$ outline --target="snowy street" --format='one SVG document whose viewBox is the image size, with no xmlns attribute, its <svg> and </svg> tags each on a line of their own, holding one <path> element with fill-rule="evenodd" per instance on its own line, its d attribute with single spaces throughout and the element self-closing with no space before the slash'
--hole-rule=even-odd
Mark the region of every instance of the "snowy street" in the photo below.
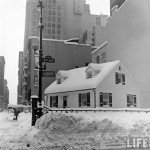
<svg viewBox="0 0 150 150">
<path fill-rule="evenodd" d="M 12 119 L 14 116 L 12 112 L 1 112 L 0 115 L 0 148 L 3 149 L 13 149 L 14 145 L 18 145 L 18 140 L 22 138 L 25 134 L 31 127 L 31 114 L 29 113 L 20 113 L 17 121 Z"/>
<path fill-rule="evenodd" d="M 146 113 L 116 112 L 98 112 L 96 113 L 92 112 L 70 113 L 49 113 L 41 117 L 36 123 L 35 127 L 31 127 L 31 113 L 20 113 L 17 121 L 13 119 L 13 112 L 0 112 L 0 149 L 5 150 L 28 150 L 32 149 L 37 150 L 37 149 L 42 150 L 96 150 L 108 149 L 111 148 L 116 150 L 117 149 L 126 148 L 126 137 L 132 136 L 135 137 L 150 137 L 150 113 Z"/>
</svg>

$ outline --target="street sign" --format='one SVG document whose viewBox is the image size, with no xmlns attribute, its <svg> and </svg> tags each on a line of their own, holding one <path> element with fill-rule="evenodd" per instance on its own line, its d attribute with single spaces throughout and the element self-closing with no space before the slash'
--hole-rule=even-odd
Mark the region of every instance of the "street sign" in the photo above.
<svg viewBox="0 0 150 150">
<path fill-rule="evenodd" d="M 50 63 L 54 63 L 55 61 L 55 59 L 50 56 L 46 56 L 46 57 L 42 59 L 42 62 Z"/>
<path fill-rule="evenodd" d="M 42 71 L 42 77 L 55 77 L 55 71 Z"/>
</svg>

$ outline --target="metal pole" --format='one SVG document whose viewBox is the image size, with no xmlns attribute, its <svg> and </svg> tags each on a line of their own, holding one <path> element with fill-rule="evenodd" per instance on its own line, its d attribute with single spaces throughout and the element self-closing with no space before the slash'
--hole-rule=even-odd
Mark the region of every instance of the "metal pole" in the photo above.
<svg viewBox="0 0 150 150">
<path fill-rule="evenodd" d="M 39 119 L 42 115 L 42 70 L 43 72 L 42 64 L 42 60 L 43 56 L 42 51 L 42 31 L 44 27 L 42 23 L 43 23 L 42 10 L 43 7 L 42 2 L 43 1 L 39 0 L 39 5 L 38 5 L 40 9 L 39 25 L 38 28 L 39 26 L 39 109 L 38 107 L 39 111 L 38 113 Z"/>
</svg>

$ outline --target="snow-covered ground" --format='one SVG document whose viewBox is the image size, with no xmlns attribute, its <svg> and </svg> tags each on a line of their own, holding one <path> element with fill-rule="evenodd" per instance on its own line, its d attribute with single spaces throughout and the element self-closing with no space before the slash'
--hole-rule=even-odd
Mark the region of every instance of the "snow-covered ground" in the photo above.
<svg viewBox="0 0 150 150">
<path fill-rule="evenodd" d="M 9 149 L 16 150 L 33 150 L 31 149 L 38 150 L 36 149 L 43 150 L 95 150 L 111 148 L 117 149 L 118 148 L 122 148 L 126 146 L 126 137 L 131 136 L 135 136 L 139 137 L 143 136 L 150 137 L 150 113 L 146 113 L 144 112 L 140 113 L 134 112 L 135 113 L 127 112 L 98 112 L 64 113 L 49 113 L 41 117 L 36 123 L 35 127 L 31 127 L 31 113 L 20 113 L 17 121 L 13 120 L 13 113 L 9 112 L 0 112 L 0 149 L 5 150 Z"/>
</svg>

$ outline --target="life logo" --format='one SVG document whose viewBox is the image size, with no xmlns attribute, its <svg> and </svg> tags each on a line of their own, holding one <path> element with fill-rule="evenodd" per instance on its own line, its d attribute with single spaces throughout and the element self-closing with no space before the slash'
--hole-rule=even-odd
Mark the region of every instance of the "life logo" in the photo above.
<svg viewBox="0 0 150 150">
<path fill-rule="evenodd" d="M 149 149 L 149 138 L 147 137 L 127 137 L 126 140 L 126 148 L 129 149 L 138 149 L 136 150 L 145 149 Z"/>
</svg>

